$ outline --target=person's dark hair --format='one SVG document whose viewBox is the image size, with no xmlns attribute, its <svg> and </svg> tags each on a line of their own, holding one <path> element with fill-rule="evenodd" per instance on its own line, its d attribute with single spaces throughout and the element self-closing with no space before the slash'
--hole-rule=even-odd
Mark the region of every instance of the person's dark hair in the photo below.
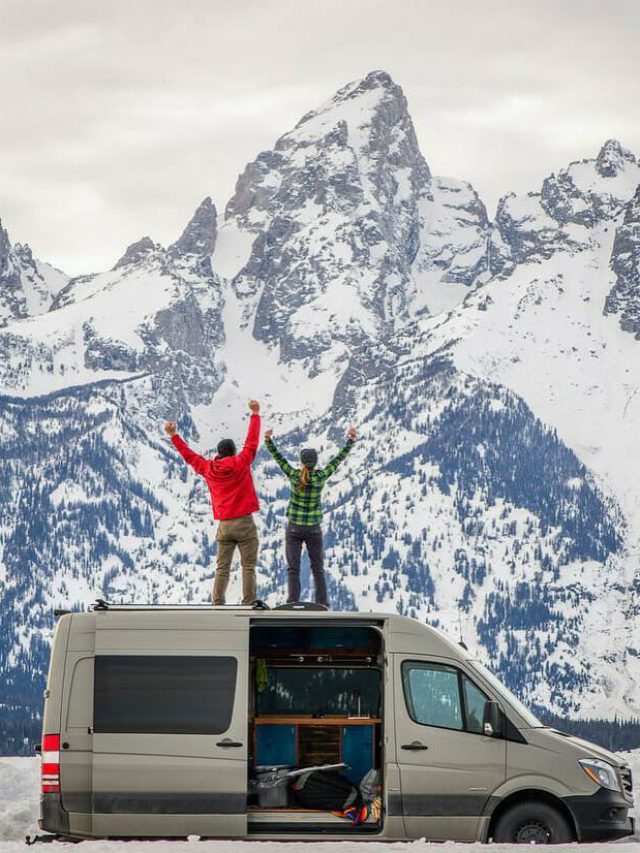
<svg viewBox="0 0 640 853">
<path fill-rule="evenodd" d="M 309 484 L 311 477 L 311 471 L 317 465 L 318 458 L 316 450 L 311 448 L 307 448 L 301 451 L 300 457 L 302 465 L 303 466 L 300 473 L 298 485 L 298 491 L 304 491 Z"/>
<path fill-rule="evenodd" d="M 223 439 L 218 443 L 217 448 L 217 453 L 220 458 L 230 457 L 236 454 L 236 447 L 234 441 L 231 439 Z"/>
</svg>

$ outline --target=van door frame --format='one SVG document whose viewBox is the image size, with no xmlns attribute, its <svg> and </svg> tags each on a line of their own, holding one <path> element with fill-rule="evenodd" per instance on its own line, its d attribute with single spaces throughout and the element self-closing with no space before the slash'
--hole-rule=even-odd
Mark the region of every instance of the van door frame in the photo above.
<svg viewBox="0 0 640 853">
<path fill-rule="evenodd" d="M 370 832 L 370 836 L 388 835 L 388 823 L 397 823 L 390 815 L 388 807 L 389 796 L 388 781 L 391 785 L 391 766 L 387 760 L 386 711 L 387 700 L 393 702 L 393 689 L 387 689 L 389 680 L 392 676 L 391 660 L 387 654 L 386 623 L 385 618 L 358 619 L 327 617 L 296 617 L 292 618 L 255 615 L 249 619 L 249 659 L 251 655 L 251 629 L 258 626 L 265 627 L 314 627 L 323 628 L 365 627 L 376 631 L 379 636 L 381 644 L 381 699 L 380 764 L 383 793 L 380 825 Z M 354 838 L 353 829 L 347 834 L 342 826 L 336 825 L 334 830 L 333 826 L 324 828 L 322 833 L 344 835 L 345 838 Z M 306 834 L 302 828 L 304 824 L 296 824 L 296 835 L 302 837 L 306 835 L 313 836 L 318 834 L 310 827 Z M 262 830 L 249 831 L 249 837 L 256 837 Z M 397 781 L 393 789 L 399 788 Z M 394 712 L 391 708 L 391 719 Z M 247 763 L 247 777 L 249 768 Z"/>
</svg>

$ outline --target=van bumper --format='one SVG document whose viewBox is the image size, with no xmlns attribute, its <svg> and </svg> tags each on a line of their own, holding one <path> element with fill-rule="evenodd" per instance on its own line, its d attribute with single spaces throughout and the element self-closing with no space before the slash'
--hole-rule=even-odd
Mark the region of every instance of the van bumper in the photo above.
<svg viewBox="0 0 640 853">
<path fill-rule="evenodd" d="M 43 793 L 40 799 L 40 814 L 39 827 L 44 830 L 51 833 L 64 835 L 68 835 L 70 830 L 69 818 L 69 814 L 64 808 L 61 801 L 61 795 L 53 793 Z"/>
<path fill-rule="evenodd" d="M 619 839 L 634 834 L 634 819 L 628 816 L 628 811 L 633 805 L 618 792 L 607 790 L 603 788 L 592 795 L 586 796 L 570 796 L 563 799 L 573 816 L 577 831 L 578 842 L 595 842 Z"/>
</svg>

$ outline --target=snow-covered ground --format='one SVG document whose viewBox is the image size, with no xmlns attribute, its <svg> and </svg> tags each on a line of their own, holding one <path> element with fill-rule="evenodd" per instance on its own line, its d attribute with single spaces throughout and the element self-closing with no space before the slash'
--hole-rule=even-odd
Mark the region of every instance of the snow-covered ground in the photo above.
<svg viewBox="0 0 640 853">
<path fill-rule="evenodd" d="M 91 853 L 174 853 L 265 853 L 293 853 L 298 850 L 307 853 L 355 853 L 363 849 L 368 853 L 381 853 L 385 851 L 405 851 L 409 853 L 424 853 L 428 850 L 438 850 L 442 845 L 419 841 L 403 843 L 355 842 L 308 842 L 211 841 L 199 842 L 195 836 L 191 841 L 124 842 L 120 841 L 84 841 L 82 850 Z M 0 757 L 0 853 L 14 853 L 25 850 L 24 836 L 37 834 L 39 775 L 40 761 L 36 758 Z M 487 850 L 486 846 L 478 844 L 457 844 L 449 841 L 446 845 L 446 853 L 482 853 Z M 640 779 L 640 750 L 623 754 L 631 765 L 636 779 Z M 624 842 L 627 853 L 640 853 L 640 832 L 634 840 Z M 604 844 L 591 844 L 578 847 L 581 853 L 603 852 Z M 491 849 L 497 852 L 522 849 L 514 845 L 492 845 Z M 560 845 L 552 849 L 559 852 L 572 850 L 577 853 L 577 845 Z"/>
</svg>

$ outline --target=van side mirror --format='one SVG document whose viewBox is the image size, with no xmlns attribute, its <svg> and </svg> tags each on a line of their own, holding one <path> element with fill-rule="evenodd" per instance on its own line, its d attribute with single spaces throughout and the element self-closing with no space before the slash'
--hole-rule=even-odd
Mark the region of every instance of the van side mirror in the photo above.
<svg viewBox="0 0 640 853">
<path fill-rule="evenodd" d="M 484 705 L 483 722 L 483 735 L 490 737 L 502 737 L 503 733 L 503 719 L 501 710 L 497 702 L 492 700 L 487 700 Z"/>
</svg>

